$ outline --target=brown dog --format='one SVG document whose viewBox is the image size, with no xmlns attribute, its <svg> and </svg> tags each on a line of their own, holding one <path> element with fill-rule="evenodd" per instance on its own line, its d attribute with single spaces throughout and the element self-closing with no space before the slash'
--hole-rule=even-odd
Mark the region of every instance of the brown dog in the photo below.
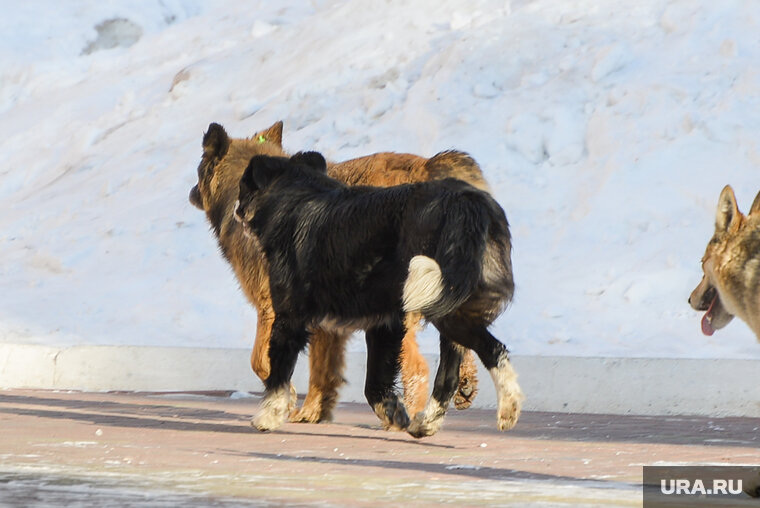
<svg viewBox="0 0 760 508">
<path fill-rule="evenodd" d="M 233 268 L 243 291 L 257 310 L 258 322 L 251 362 L 254 372 L 263 380 L 269 376 L 269 342 L 274 316 L 272 308 L 266 261 L 258 245 L 245 236 L 241 226 L 233 217 L 234 202 L 238 199 L 239 180 L 253 155 L 286 156 L 282 144 L 282 121 L 277 123 L 247 139 L 231 139 L 220 126 L 212 124 L 204 137 L 202 159 L 198 169 L 199 180 L 190 193 L 190 202 L 205 212 L 217 238 L 223 255 Z M 386 186 L 452 177 L 467 181 L 476 187 L 488 190 L 477 162 L 462 152 L 450 151 L 441 153 L 429 159 L 410 154 L 382 153 L 329 165 L 329 175 L 352 185 Z M 310 341 L 310 376 L 308 393 L 301 409 L 290 414 L 290 422 L 315 422 L 331 420 L 339 388 L 343 381 L 345 346 L 350 334 L 315 328 Z M 428 389 L 428 367 L 418 348 L 416 337 L 420 316 L 409 315 L 406 321 L 407 332 L 402 344 L 401 371 L 405 405 L 409 414 L 414 415 L 425 407 Z M 460 386 L 454 401 L 459 410 L 470 406 L 477 391 L 477 367 L 470 352 L 464 357 L 460 371 Z"/>
<path fill-rule="evenodd" d="M 760 341 L 760 193 L 756 196 L 747 217 L 739 211 L 733 189 L 727 185 L 721 193 L 717 209 L 714 235 L 708 244 L 702 260 L 703 278 L 691 294 L 688 302 L 696 310 L 705 312 L 702 321 L 702 330 L 705 335 L 711 335 L 717 330 L 724 327 L 736 316 L 746 322 Z"/>
</svg>

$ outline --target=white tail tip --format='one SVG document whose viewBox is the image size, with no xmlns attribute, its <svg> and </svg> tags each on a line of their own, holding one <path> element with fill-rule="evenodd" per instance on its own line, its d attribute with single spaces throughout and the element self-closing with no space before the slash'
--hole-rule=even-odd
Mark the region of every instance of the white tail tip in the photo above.
<svg viewBox="0 0 760 508">
<path fill-rule="evenodd" d="M 403 308 L 405 312 L 413 312 L 422 310 L 438 300 L 443 292 L 443 286 L 441 269 L 437 262 L 433 259 L 426 256 L 417 255 L 410 260 L 408 276 L 405 282 L 403 290 Z"/>
</svg>

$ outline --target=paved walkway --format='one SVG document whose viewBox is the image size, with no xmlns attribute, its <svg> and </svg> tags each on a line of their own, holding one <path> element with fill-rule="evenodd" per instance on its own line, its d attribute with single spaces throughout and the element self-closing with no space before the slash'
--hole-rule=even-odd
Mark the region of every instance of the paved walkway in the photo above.
<svg viewBox="0 0 760 508">
<path fill-rule="evenodd" d="M 673 464 L 760 464 L 760 418 L 647 417 L 525 412 L 514 430 L 500 434 L 495 428 L 495 411 L 484 410 L 451 411 L 439 434 L 418 441 L 405 434 L 384 432 L 367 406 L 359 404 L 341 404 L 335 414 L 335 423 L 315 425 L 287 424 L 274 433 L 260 434 L 248 425 L 259 399 L 226 393 L 202 394 L 89 393 L 18 390 L 0 391 L 0 506 L 374 506 L 455 504 L 459 506 L 499 505 L 534 506 L 641 506 L 641 466 Z"/>
</svg>

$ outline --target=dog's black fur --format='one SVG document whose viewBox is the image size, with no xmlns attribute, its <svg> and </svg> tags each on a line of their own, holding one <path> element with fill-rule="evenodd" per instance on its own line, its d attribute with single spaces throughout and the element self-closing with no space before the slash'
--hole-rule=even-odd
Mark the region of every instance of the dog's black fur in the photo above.
<svg viewBox="0 0 760 508">
<path fill-rule="evenodd" d="M 327 321 L 333 325 L 366 329 L 368 360 L 365 394 L 371 407 L 391 425 L 406 428 L 410 422 L 393 389 L 406 312 L 419 312 L 441 332 L 441 360 L 432 395 L 443 411 L 457 388 L 461 351 L 456 345 L 474 349 L 488 369 L 497 369 L 501 358 L 506 359 L 507 349 L 487 331 L 487 327 L 501 313 L 513 295 L 510 236 L 505 213 L 490 195 L 460 180 L 450 179 L 385 188 L 349 187 L 327 176 L 324 157 L 314 151 L 287 157 L 254 156 L 240 181 L 240 193 L 235 215 L 260 243 L 269 263 L 269 279 L 275 318 L 270 347 L 271 373 L 265 384 L 268 394 L 285 387 L 290 381 L 298 353 L 308 344 L 308 328 Z M 439 292 L 424 285 L 413 294 L 424 296 L 417 308 L 409 308 L 405 300 L 407 279 L 412 277 L 411 261 L 422 256 L 439 272 Z M 411 434 L 422 436 L 436 431 L 417 427 Z"/>
</svg>

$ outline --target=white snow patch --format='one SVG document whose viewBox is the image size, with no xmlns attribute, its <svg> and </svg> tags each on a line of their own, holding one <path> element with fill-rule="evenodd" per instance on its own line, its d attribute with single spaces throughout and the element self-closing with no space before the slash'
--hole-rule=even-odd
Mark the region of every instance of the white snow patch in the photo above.
<svg viewBox="0 0 760 508">
<path fill-rule="evenodd" d="M 760 164 L 760 43 L 760 3 L 735 0 L 644 0 L 633 3 L 548 0 L 526 2 L 429 0 L 408 4 L 371 1 L 243 3 L 230 0 L 117 2 L 40 0 L 15 5 L 0 22 L 0 341 L 57 345 L 90 344 L 249 348 L 255 332 L 255 315 L 219 253 L 202 213 L 188 204 L 187 195 L 195 181 L 202 134 L 210 122 L 221 122 L 233 136 L 248 136 L 280 119 L 285 120 L 284 144 L 289 151 L 317 149 L 334 161 L 387 150 L 427 155 L 453 148 L 467 151 L 481 164 L 495 195 L 508 213 L 514 240 L 515 302 L 492 330 L 516 354 L 556 355 L 760 358 L 760 347 L 747 326 L 737 320 L 710 338 L 700 335 L 699 314 L 689 309 L 686 299 L 701 277 L 699 261 L 711 233 L 718 193 L 727 182 L 733 185 L 745 212 L 760 188 L 757 177 Z M 103 21 L 120 19 L 132 24 L 111 27 L 117 46 L 82 55 Z M 420 336 L 422 352 L 437 352 L 437 334 L 429 328 Z"/>
</svg>

